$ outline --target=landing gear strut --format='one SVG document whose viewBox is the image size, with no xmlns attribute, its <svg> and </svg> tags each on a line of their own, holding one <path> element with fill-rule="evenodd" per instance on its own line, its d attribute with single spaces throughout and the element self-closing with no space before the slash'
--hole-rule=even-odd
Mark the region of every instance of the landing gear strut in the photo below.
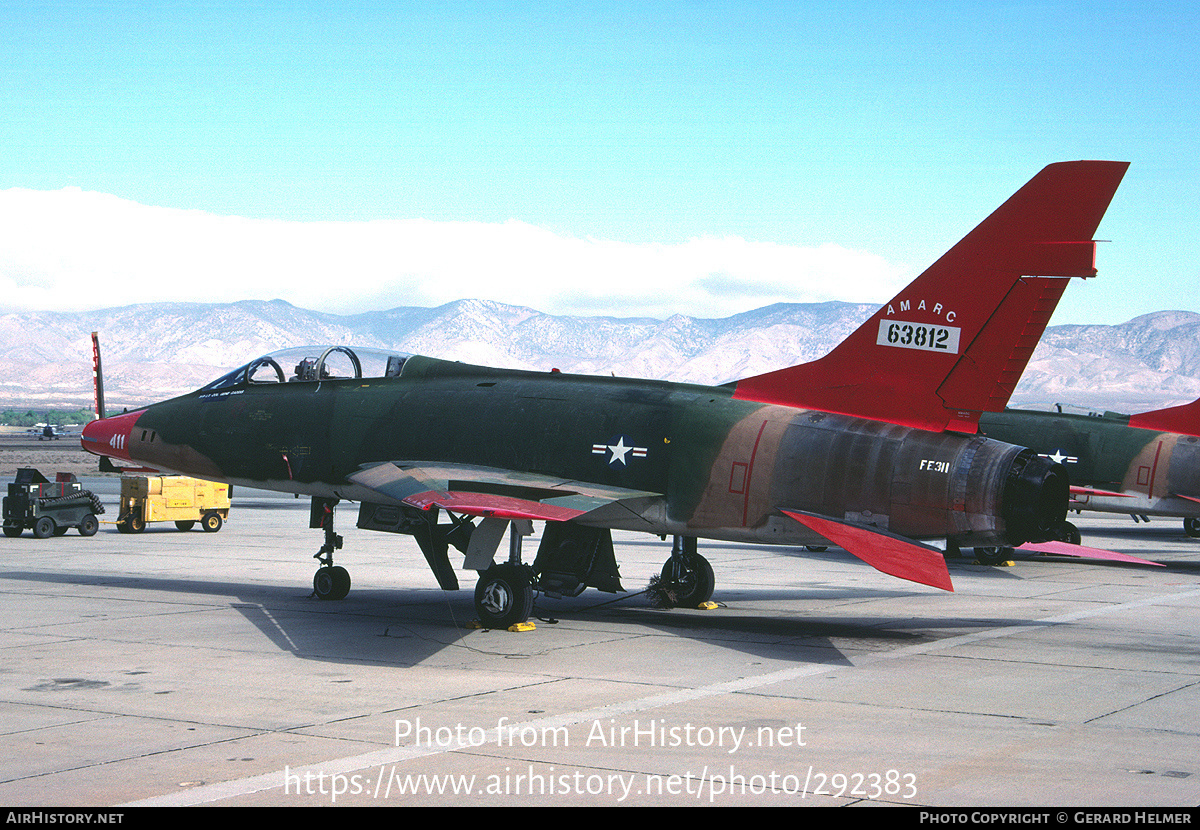
<svg viewBox="0 0 1200 830">
<path fill-rule="evenodd" d="M 665 593 L 672 605 L 679 607 L 696 607 L 710 600 L 715 587 L 715 577 L 710 563 L 702 556 L 697 553 L 697 541 L 695 537 L 673 536 L 672 555 L 663 566 L 659 586 Z"/>
<path fill-rule="evenodd" d="M 334 508 L 339 499 L 313 497 L 310 515 L 310 527 L 320 527 L 324 532 L 324 543 L 314 558 L 320 560 L 321 566 L 314 575 L 313 585 L 315 597 L 322 600 L 340 600 L 346 598 L 351 586 L 350 576 L 345 568 L 333 565 L 333 552 L 342 548 L 343 538 L 333 530 Z"/>
</svg>

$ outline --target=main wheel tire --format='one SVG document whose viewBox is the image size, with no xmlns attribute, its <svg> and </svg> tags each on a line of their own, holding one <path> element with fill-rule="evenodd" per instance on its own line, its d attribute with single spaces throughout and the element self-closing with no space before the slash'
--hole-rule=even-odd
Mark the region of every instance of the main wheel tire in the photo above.
<svg viewBox="0 0 1200 830">
<path fill-rule="evenodd" d="M 1079 530 L 1073 523 L 1064 520 L 1057 524 L 1054 531 L 1055 540 L 1070 544 L 1077 545 L 1081 544 L 1081 535 Z"/>
<path fill-rule="evenodd" d="M 664 565 L 661 572 L 661 580 L 668 592 L 674 599 L 674 605 L 678 607 L 696 607 L 711 599 L 715 586 L 715 577 L 711 565 L 704 557 L 694 553 L 685 553 L 680 557 L 672 556 Z"/>
<path fill-rule="evenodd" d="M 527 566 L 502 563 L 493 565 L 481 573 L 475 589 L 475 605 L 481 624 L 490 629 L 505 629 L 519 623 L 527 621 L 532 612 L 534 595 L 530 570 Z"/>
<path fill-rule="evenodd" d="M 35 537 L 41 539 L 48 538 L 54 534 L 56 530 L 56 526 L 54 520 L 48 516 L 42 516 L 35 522 L 33 530 Z"/>
<path fill-rule="evenodd" d="M 190 531 L 195 526 L 196 522 L 193 520 L 185 520 L 183 521 L 176 521 L 175 525 L 179 531 Z"/>
<path fill-rule="evenodd" d="M 322 600 L 340 600 L 346 597 L 351 587 L 351 580 L 347 570 L 339 566 L 320 567 L 315 574 L 313 583 L 315 596 Z"/>
<path fill-rule="evenodd" d="M 6 537 L 13 538 L 20 536 L 23 531 L 23 527 L 21 526 L 5 524 L 3 527 L 3 532 Z"/>
<path fill-rule="evenodd" d="M 88 537 L 95 535 L 98 530 L 99 523 L 95 515 L 88 514 L 83 517 L 78 526 L 78 531 L 81 536 Z"/>
<path fill-rule="evenodd" d="M 1185 532 L 1189 537 L 1200 538 L 1200 518 L 1194 517 L 1184 518 L 1184 526 Z"/>
<path fill-rule="evenodd" d="M 974 550 L 977 560 L 982 564 L 987 565 L 998 565 L 1012 557 L 1013 549 L 1009 547 L 976 547 Z"/>
<path fill-rule="evenodd" d="M 146 529 L 146 523 L 143 517 L 137 515 L 133 515 L 128 518 L 127 523 L 129 528 L 129 532 L 140 533 Z"/>
<path fill-rule="evenodd" d="M 202 527 L 205 532 L 216 532 L 220 530 L 223 523 L 221 515 L 216 512 L 209 512 L 204 514 L 201 520 Z"/>
</svg>

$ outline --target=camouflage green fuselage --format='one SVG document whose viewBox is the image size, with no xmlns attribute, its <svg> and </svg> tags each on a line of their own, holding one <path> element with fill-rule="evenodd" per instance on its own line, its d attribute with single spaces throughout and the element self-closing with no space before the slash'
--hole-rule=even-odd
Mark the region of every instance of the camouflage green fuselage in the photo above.
<svg viewBox="0 0 1200 830">
<path fill-rule="evenodd" d="M 149 407 L 129 432 L 129 457 L 151 466 L 260 488 L 378 502 L 379 494 L 359 488 L 348 479 L 363 467 L 385 463 L 438 463 L 523 472 L 563 482 L 581 482 L 654 496 L 628 499 L 580 518 L 579 522 L 659 533 L 795 544 L 823 542 L 778 512 L 782 508 L 812 512 L 917 538 L 953 538 L 965 544 L 997 543 L 1013 536 L 1011 478 L 1020 448 L 974 436 L 930 432 L 869 420 L 732 399 L 729 388 L 494 369 L 413 356 L 399 378 L 342 379 L 302 383 L 249 383 L 207 392 L 203 390 Z M 507 495 L 539 495 L 508 487 Z"/>
<path fill-rule="evenodd" d="M 980 433 L 1002 441 L 1020 443 L 1065 466 L 1072 485 L 1122 495 L 1074 494 L 1072 508 L 1140 515 L 1200 516 L 1200 504 L 1192 499 L 1200 498 L 1200 437 L 1128 427 L 1129 417 L 1111 413 L 1100 415 L 1027 411 L 1010 409 L 1000 413 L 986 413 L 980 420 Z"/>
</svg>

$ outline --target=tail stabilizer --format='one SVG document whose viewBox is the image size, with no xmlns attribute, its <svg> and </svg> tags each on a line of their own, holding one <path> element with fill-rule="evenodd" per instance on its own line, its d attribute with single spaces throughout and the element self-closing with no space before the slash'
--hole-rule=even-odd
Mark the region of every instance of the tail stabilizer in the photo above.
<svg viewBox="0 0 1200 830">
<path fill-rule="evenodd" d="M 948 429 L 975 433 L 981 412 L 1003 410 L 1070 278 L 1095 276 L 1093 236 L 1127 168 L 1127 162 L 1082 161 L 1051 164 L 1036 176 L 823 359 L 738 381 L 734 398 L 827 411 L 936 431 Z"/>
<path fill-rule="evenodd" d="M 1154 562 L 1118 552 L 1055 541 L 1050 541 L 1039 543 L 1027 543 L 1020 546 L 1016 550 L 1038 553 L 1044 553 L 1081 558 L 1123 562 L 1161 567 L 1166 567 L 1162 563 Z"/>
<path fill-rule="evenodd" d="M 1187 404 L 1131 415 L 1129 421 L 1130 427 L 1195 436 L 1200 436 L 1200 399 Z"/>
<path fill-rule="evenodd" d="M 784 509 L 784 514 L 812 530 L 878 570 L 893 576 L 948 591 L 954 591 L 943 552 L 938 549 L 880 529 L 851 524 L 804 511 Z"/>
</svg>

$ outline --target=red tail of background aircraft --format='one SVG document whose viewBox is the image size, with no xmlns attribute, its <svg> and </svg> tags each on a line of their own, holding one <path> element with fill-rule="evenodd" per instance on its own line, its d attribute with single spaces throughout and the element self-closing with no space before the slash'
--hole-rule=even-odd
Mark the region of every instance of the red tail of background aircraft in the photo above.
<svg viewBox="0 0 1200 830">
<path fill-rule="evenodd" d="M 1187 404 L 1131 415 L 1129 421 L 1129 427 L 1196 436 L 1200 436 L 1200 399 Z"/>
</svg>

